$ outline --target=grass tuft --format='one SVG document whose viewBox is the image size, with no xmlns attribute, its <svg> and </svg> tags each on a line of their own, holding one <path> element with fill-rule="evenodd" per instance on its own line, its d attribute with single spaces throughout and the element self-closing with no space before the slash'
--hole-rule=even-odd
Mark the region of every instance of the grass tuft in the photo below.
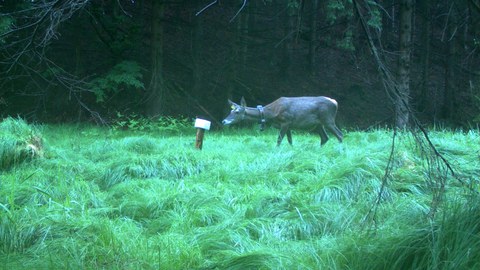
<svg viewBox="0 0 480 270">
<path fill-rule="evenodd" d="M 43 138 L 37 129 L 29 125 L 22 119 L 14 119 L 10 117 L 0 122 L 0 169 L 8 169 L 27 160 L 30 160 L 34 158 L 43 156 Z"/>
<path fill-rule="evenodd" d="M 42 241 L 48 232 L 48 228 L 36 224 L 35 220 L 30 217 L 36 213 L 31 213 L 23 211 L 15 211 L 12 209 L 8 209 L 7 205 L 0 204 L 0 210 L 2 214 L 0 216 L 0 254 L 19 253 L 25 252 L 40 241 Z"/>
</svg>

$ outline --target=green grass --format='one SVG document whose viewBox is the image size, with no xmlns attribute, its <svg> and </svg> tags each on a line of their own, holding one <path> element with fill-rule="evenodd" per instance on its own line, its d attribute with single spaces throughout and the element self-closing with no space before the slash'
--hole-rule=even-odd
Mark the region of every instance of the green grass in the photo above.
<svg viewBox="0 0 480 270">
<path fill-rule="evenodd" d="M 43 140 L 36 128 L 29 126 L 23 119 L 14 119 L 9 117 L 0 122 L 0 170 L 7 170 L 15 165 L 39 156 L 43 156 Z"/>
<path fill-rule="evenodd" d="M 294 133 L 294 145 L 276 146 L 276 130 L 259 131 L 247 129 L 206 132 L 203 151 L 194 149 L 195 131 L 187 132 L 125 131 L 95 127 L 67 125 L 63 126 L 41 126 L 36 129 L 43 139 L 43 152 L 41 156 L 11 163 L 0 172 L 0 269 L 475 269 L 480 267 L 479 185 L 480 165 L 479 131 L 473 130 L 468 132 L 432 131 L 430 137 L 441 153 L 448 158 L 467 187 L 454 178 L 449 176 L 444 200 L 434 220 L 428 217 L 433 193 L 425 177 L 425 164 L 410 134 L 399 134 L 393 172 L 383 194 L 374 222 L 369 214 L 377 198 L 390 152 L 391 132 L 387 130 L 346 132 L 343 145 L 334 140 L 320 148 L 320 137 L 301 133 Z"/>
</svg>

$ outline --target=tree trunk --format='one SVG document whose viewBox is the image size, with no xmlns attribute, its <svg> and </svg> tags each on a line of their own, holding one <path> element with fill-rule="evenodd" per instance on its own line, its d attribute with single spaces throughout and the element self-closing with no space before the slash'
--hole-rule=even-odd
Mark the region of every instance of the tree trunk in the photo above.
<svg viewBox="0 0 480 270">
<path fill-rule="evenodd" d="M 295 21 L 295 14 L 297 7 L 290 6 L 290 2 L 291 1 L 287 0 L 284 2 L 286 7 L 284 14 L 283 25 L 284 36 L 282 39 L 282 56 L 279 68 L 279 77 L 285 80 L 289 78 L 293 55 L 292 57 L 293 38 L 293 34 Z"/>
<path fill-rule="evenodd" d="M 164 14 L 164 5 L 161 0 L 152 0 L 152 22 L 151 58 L 152 62 L 151 67 L 151 82 L 149 92 L 150 90 L 147 106 L 147 113 L 151 116 L 157 116 L 164 112 L 165 98 L 166 94 L 163 76 L 163 37 L 164 33 L 163 29 L 162 18 Z"/>
<path fill-rule="evenodd" d="M 396 127 L 400 128 L 404 128 L 408 125 L 409 119 L 409 106 L 410 84 L 410 73 L 411 51 L 412 24 L 413 14 L 413 0 L 400 0 L 400 25 L 399 48 L 398 75 L 398 89 L 395 104 Z"/>
<path fill-rule="evenodd" d="M 316 54 L 317 38 L 317 33 L 318 9 L 318 0 L 312 0 L 312 9 L 310 19 L 310 38 L 308 54 L 308 67 L 311 74 L 314 74 L 316 70 L 316 60 L 315 58 Z"/>
<path fill-rule="evenodd" d="M 193 63 L 192 64 L 192 82 L 191 89 L 192 89 L 189 101 L 190 108 L 193 108 L 198 101 L 202 95 L 204 81 L 203 79 L 202 66 L 203 57 L 202 59 L 203 42 L 204 36 L 203 27 L 203 23 L 204 19 L 202 15 L 198 16 L 193 15 L 192 21 L 194 25 L 193 30 L 191 41 L 192 41 L 191 45 L 192 51 L 191 51 Z"/>
<path fill-rule="evenodd" d="M 430 111 L 429 101 L 429 95 L 430 69 L 430 54 L 431 48 L 430 44 L 431 26 L 430 10 L 430 6 L 429 2 L 425 1 L 419 1 L 419 7 L 421 15 L 420 17 L 421 27 L 421 35 L 420 40 L 421 48 L 423 49 L 420 55 L 421 71 L 421 75 L 419 99 L 418 109 L 422 112 L 426 112 Z"/>
<path fill-rule="evenodd" d="M 445 71 L 444 96 L 442 112 L 442 118 L 447 120 L 451 120 L 454 118 L 455 98 L 456 100 L 455 94 L 456 90 L 455 81 L 455 76 L 454 71 L 456 50 L 455 38 L 455 34 L 457 31 L 456 18 L 456 14 L 453 8 L 447 19 L 447 32 L 445 37 L 446 41 L 446 48 Z"/>
<path fill-rule="evenodd" d="M 239 19 L 239 25 L 240 29 L 239 34 L 241 35 L 239 41 L 240 41 L 241 53 L 241 59 L 242 73 L 246 74 L 247 70 L 247 66 L 248 44 L 248 39 L 249 31 L 250 23 L 249 25 L 250 19 L 251 7 L 249 6 L 241 15 L 238 19 Z"/>
</svg>

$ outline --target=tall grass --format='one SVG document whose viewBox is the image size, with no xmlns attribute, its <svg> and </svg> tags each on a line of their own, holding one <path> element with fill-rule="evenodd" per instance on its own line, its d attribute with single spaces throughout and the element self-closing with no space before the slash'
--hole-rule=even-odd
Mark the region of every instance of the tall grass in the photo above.
<svg viewBox="0 0 480 270">
<path fill-rule="evenodd" d="M 435 220 L 427 217 L 432 194 L 425 180 L 425 166 L 410 135 L 401 135 L 391 180 L 386 187 L 374 220 L 366 218 L 376 201 L 387 161 L 391 142 L 390 131 L 347 132 L 343 145 L 333 140 L 321 148 L 319 137 L 301 133 L 294 134 L 294 146 L 275 147 L 276 131 L 229 130 L 206 133 L 203 151 L 194 150 L 195 131 L 163 135 L 157 132 L 125 131 L 83 126 L 46 126 L 41 128 L 45 144 L 43 157 L 9 165 L 9 169 L 0 172 L 0 269 L 50 268 L 55 269 L 360 269 L 473 269 L 479 266 L 478 196 L 453 178 L 449 180 L 444 202 Z M 472 189 L 478 191 L 479 162 L 478 131 L 463 132 L 432 132 L 432 140 L 452 162 Z"/>
<path fill-rule="evenodd" d="M 28 125 L 23 119 L 14 119 L 10 117 L 0 121 L 0 169 L 4 170 L 24 161 L 30 159 L 43 155 L 43 140 L 41 135 L 37 129 Z"/>
<path fill-rule="evenodd" d="M 339 267 L 346 268 L 391 269 L 478 269 L 480 265 L 480 228 L 478 221 L 480 211 L 479 206 L 479 200 L 474 200 L 470 206 L 462 203 L 453 202 L 449 209 L 443 212 L 440 220 L 429 224 L 422 224 L 415 228 L 402 231 L 398 234 L 379 237 L 368 238 L 357 241 L 354 246 L 351 242 L 343 249 L 342 258 L 336 262 L 341 262 Z"/>
</svg>

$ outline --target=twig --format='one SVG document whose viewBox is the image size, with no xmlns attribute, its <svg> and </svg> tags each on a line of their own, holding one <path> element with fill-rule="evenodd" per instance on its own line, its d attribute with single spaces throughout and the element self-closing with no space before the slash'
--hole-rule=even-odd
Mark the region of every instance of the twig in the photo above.
<svg viewBox="0 0 480 270">
<path fill-rule="evenodd" d="M 117 3 L 120 8 L 125 15 L 131 18 L 132 18 L 132 15 L 130 13 L 126 12 L 122 5 L 121 6 L 120 0 L 117 0 Z"/>
<path fill-rule="evenodd" d="M 244 8 L 245 7 L 248 0 L 244 0 L 242 5 L 235 15 L 233 16 L 229 22 L 230 23 L 232 23 L 239 14 Z"/>
<path fill-rule="evenodd" d="M 209 4 L 196 13 L 196 17 L 197 16 L 213 5 L 219 2 L 217 1 L 219 0 L 215 0 Z"/>
<path fill-rule="evenodd" d="M 375 227 L 377 227 L 377 222 L 376 218 L 377 214 L 377 210 L 382 200 L 383 194 L 386 187 L 388 183 L 388 180 L 391 174 L 392 169 L 393 171 L 393 167 L 395 156 L 395 144 L 397 132 L 397 128 L 394 128 L 394 130 L 392 138 L 392 144 L 391 146 L 389 158 L 387 164 L 379 191 L 378 190 L 377 198 L 374 205 L 369 211 L 365 217 L 364 221 L 365 221 L 369 220 L 369 216 L 373 222 Z"/>
</svg>

